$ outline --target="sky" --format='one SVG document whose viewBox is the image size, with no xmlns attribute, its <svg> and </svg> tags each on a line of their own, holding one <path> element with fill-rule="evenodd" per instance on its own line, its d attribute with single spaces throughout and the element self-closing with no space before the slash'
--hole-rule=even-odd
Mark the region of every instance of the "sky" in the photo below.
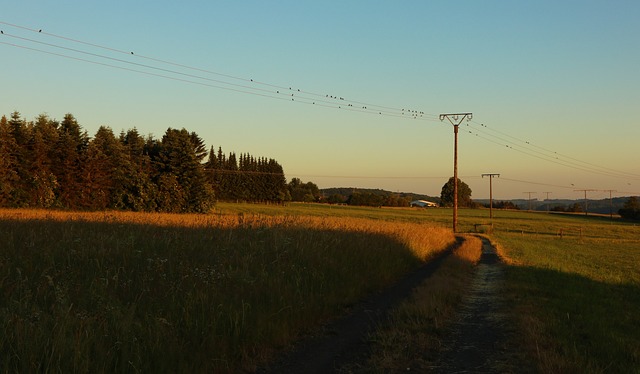
<svg viewBox="0 0 640 374">
<path fill-rule="evenodd" d="M 140 133 L 160 138 L 169 127 L 192 130 L 214 149 L 276 159 L 283 167 L 287 178 L 297 177 L 324 187 L 374 188 L 439 196 L 442 187 L 453 174 L 454 125 L 439 114 L 472 113 L 472 119 L 458 117 L 458 174 L 477 199 L 489 198 L 489 173 L 501 174 L 493 180 L 493 199 L 539 199 L 582 199 L 587 188 L 592 199 L 620 196 L 640 195 L 640 117 L 636 111 L 640 103 L 640 1 L 425 1 L 419 0 L 293 1 L 24 1 L 3 3 L 0 26 L 0 116 L 17 111 L 28 121 L 43 113 L 59 121 L 69 112 L 92 137 L 100 126 L 110 126 L 116 134 L 135 127 Z"/>
</svg>

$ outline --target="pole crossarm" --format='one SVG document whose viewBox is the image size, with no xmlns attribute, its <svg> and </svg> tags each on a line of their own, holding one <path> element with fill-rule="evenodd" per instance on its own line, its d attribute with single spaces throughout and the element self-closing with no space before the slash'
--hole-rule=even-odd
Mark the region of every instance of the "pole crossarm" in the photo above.
<svg viewBox="0 0 640 374">
<path fill-rule="evenodd" d="M 461 124 L 464 120 L 470 121 L 473 117 L 472 113 L 449 113 L 445 114 L 440 114 L 439 118 L 442 122 L 445 119 L 449 120 L 449 121 L 452 125 L 457 126 Z"/>
</svg>

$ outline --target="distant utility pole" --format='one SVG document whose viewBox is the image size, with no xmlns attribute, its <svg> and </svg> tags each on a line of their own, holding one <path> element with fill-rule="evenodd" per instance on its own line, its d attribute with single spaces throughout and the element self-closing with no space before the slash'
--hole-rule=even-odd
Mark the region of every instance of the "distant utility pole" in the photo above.
<svg viewBox="0 0 640 374">
<path fill-rule="evenodd" d="M 579 190 L 574 190 L 574 192 L 584 192 L 584 204 L 585 216 L 588 216 L 588 207 L 587 192 L 589 192 L 598 191 L 594 189 L 577 189 Z"/>
<path fill-rule="evenodd" d="M 613 209 L 612 194 L 613 192 L 617 192 L 617 190 L 613 190 L 609 189 L 611 190 L 604 190 L 602 191 L 609 192 L 610 198 L 610 219 L 613 220 Z"/>
<path fill-rule="evenodd" d="M 488 176 L 489 177 L 490 185 L 490 219 L 494 218 L 493 217 L 492 210 L 492 200 L 493 202 L 492 193 L 492 181 L 493 177 L 497 176 L 498 178 L 500 175 L 501 174 L 493 173 L 485 173 L 481 175 L 483 176 L 482 177 Z"/>
<path fill-rule="evenodd" d="M 442 122 L 446 118 L 453 125 L 454 129 L 454 187 L 453 196 L 454 200 L 453 213 L 453 232 L 456 233 L 457 231 L 457 221 L 458 199 L 458 173 L 457 169 L 458 127 L 465 119 L 469 122 L 472 118 L 472 113 L 450 113 L 448 114 L 440 114 L 439 118 Z"/>
<path fill-rule="evenodd" d="M 528 210 L 531 211 L 532 209 L 531 200 L 531 196 L 532 194 L 536 194 L 538 192 L 533 192 L 527 191 L 529 192 L 524 192 L 522 193 L 528 194 L 529 198 L 528 196 L 528 204 L 529 202 L 528 207 L 529 207 Z"/>
<path fill-rule="evenodd" d="M 549 198 L 549 194 L 553 193 L 551 192 L 542 192 L 547 195 L 546 196 L 545 201 L 547 201 L 547 212 L 551 211 L 550 210 L 550 203 L 548 202 Z"/>
</svg>

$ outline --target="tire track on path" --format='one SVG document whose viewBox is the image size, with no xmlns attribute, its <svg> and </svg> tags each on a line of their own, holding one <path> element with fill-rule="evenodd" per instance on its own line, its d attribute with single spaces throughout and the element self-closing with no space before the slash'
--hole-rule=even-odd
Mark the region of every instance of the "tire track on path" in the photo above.
<svg viewBox="0 0 640 374">
<path fill-rule="evenodd" d="M 390 287 L 371 296 L 362 302 L 356 305 L 350 313 L 325 326 L 320 332 L 297 343 L 291 351 L 267 367 L 258 369 L 256 373 L 333 373 L 346 364 L 356 361 L 366 355 L 369 347 L 367 339 L 369 333 L 382 321 L 386 318 L 390 310 L 408 297 L 414 289 L 438 269 L 443 260 L 465 241 L 463 237 L 456 237 L 456 242 L 436 257 Z"/>
<path fill-rule="evenodd" d="M 452 324 L 445 340 L 439 359 L 432 368 L 434 373 L 495 373 L 528 372 L 526 368 L 518 367 L 515 363 L 511 349 L 508 345 L 509 335 L 515 333 L 507 321 L 502 290 L 504 279 L 504 268 L 497 253 L 496 249 L 487 238 L 480 237 L 483 243 L 481 259 L 477 266 L 476 273 L 468 295 L 460 309 L 460 313 L 456 322 Z"/>
</svg>

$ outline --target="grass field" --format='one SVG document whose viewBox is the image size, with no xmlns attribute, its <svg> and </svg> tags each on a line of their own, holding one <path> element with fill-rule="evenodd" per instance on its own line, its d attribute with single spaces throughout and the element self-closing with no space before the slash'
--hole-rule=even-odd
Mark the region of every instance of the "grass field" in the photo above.
<svg viewBox="0 0 640 374">
<path fill-rule="evenodd" d="M 0 210 L 0 319 L 3 328 L 0 338 L 0 370 L 7 372 L 57 371 L 219 371 L 251 370 L 303 333 L 340 312 L 367 293 L 387 285 L 454 241 L 450 232 L 451 210 L 363 208 L 309 204 L 272 205 L 219 204 L 212 215 L 173 215 L 121 213 L 69 213 L 44 211 Z M 640 372 L 640 226 L 602 218 L 495 210 L 492 230 L 487 226 L 478 227 L 489 234 L 507 262 L 507 297 L 513 319 L 520 331 L 518 345 L 540 372 Z M 459 230 L 473 232 L 476 224 L 489 223 L 487 210 L 460 210 Z M 424 331 L 433 331 L 434 315 L 426 308 L 403 306 L 412 313 L 411 321 L 424 322 Z M 378 353 L 387 366 L 395 353 L 384 349 Z M 466 259 L 458 264 L 468 271 L 472 256 L 459 254 Z M 378 338 L 391 339 L 405 327 Z M 453 293 L 453 306 L 465 285 Z"/>
<path fill-rule="evenodd" d="M 532 217 L 511 217 L 513 231 L 497 231 L 495 235 L 501 246 L 501 251 L 510 261 L 507 274 L 508 295 L 522 333 L 522 345 L 536 361 L 540 372 L 585 372 L 600 373 L 605 372 L 640 373 L 640 227 L 629 225 L 613 225 L 608 219 L 577 217 Z M 570 236 L 557 237 L 558 227 L 572 228 Z"/>
<path fill-rule="evenodd" d="M 0 319 L 2 326 L 0 337 L 0 372 L 233 372 L 252 369 L 299 335 L 338 314 L 368 293 L 383 287 L 444 249 L 455 240 L 447 229 L 429 224 L 356 218 L 282 214 L 273 215 L 238 213 L 203 215 L 174 215 L 119 213 L 78 213 L 2 210 L 0 214 L 0 290 Z"/>
</svg>

